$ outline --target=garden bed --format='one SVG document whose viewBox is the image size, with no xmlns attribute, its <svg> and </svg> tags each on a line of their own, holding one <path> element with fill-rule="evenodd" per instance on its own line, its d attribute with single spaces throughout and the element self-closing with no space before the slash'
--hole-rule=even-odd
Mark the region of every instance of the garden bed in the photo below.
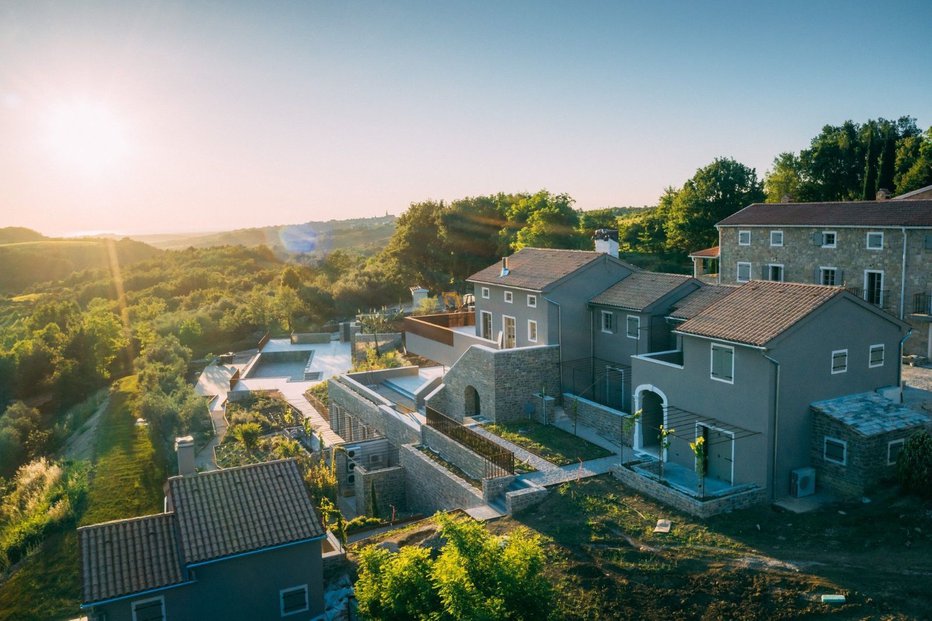
<svg viewBox="0 0 932 621">
<path fill-rule="evenodd" d="M 513 423 L 491 424 L 483 426 L 486 430 L 525 449 L 530 452 L 556 465 L 560 466 L 611 456 L 612 452 L 551 425 L 544 425 L 531 420 Z"/>
</svg>

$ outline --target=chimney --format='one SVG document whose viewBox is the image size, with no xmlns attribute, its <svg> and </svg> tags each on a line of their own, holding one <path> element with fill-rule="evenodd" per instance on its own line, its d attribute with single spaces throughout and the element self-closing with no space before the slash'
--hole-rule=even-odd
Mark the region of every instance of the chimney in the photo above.
<svg viewBox="0 0 932 621">
<path fill-rule="evenodd" d="M 193 436 L 178 437 L 175 440 L 175 449 L 177 457 L 178 467 L 178 474 L 182 476 L 192 475 L 196 473 L 195 462 L 195 449 Z"/>
<path fill-rule="evenodd" d="M 619 254 L 618 232 L 617 229 L 597 229 L 593 237 L 594 241 L 594 248 L 596 252 L 604 253 L 617 258 Z"/>
<path fill-rule="evenodd" d="M 507 276 L 509 273 L 508 261 L 508 257 L 503 257 L 502 259 L 501 276 Z"/>
<path fill-rule="evenodd" d="M 892 193 L 887 189 L 881 188 L 877 190 L 876 196 L 876 200 L 879 201 L 888 200 L 891 196 Z"/>
</svg>

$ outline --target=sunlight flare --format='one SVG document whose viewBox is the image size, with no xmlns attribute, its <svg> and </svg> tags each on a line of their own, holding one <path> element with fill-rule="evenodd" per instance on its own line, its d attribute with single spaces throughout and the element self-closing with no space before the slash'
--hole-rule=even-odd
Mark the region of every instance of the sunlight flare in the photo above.
<svg viewBox="0 0 932 621">
<path fill-rule="evenodd" d="M 97 177 L 112 172 L 125 160 L 129 150 L 125 125 L 106 105 L 82 99 L 55 105 L 48 110 L 45 120 L 46 143 L 52 155 L 62 166 L 87 176 Z"/>
</svg>

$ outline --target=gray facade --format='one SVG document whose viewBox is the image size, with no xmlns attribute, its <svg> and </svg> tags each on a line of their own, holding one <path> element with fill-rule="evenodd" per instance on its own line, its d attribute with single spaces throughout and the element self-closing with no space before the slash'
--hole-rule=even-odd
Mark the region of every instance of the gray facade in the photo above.
<svg viewBox="0 0 932 621">
<path fill-rule="evenodd" d="M 739 264 L 749 264 L 750 279 L 770 280 L 769 266 L 782 266 L 783 281 L 844 286 L 912 325 L 913 331 L 905 346 L 906 352 L 932 356 L 932 342 L 929 337 L 932 328 L 928 296 L 932 290 L 932 228 L 890 226 L 774 225 L 718 225 L 721 254 L 719 279 L 722 284 L 737 284 Z M 872 279 L 879 278 L 868 273 L 880 274 L 879 299 L 870 291 Z M 782 233 L 782 246 L 771 245 L 771 232 Z M 835 246 L 822 243 L 822 233 L 834 234 Z M 739 244 L 739 234 L 745 230 L 750 236 L 749 245 Z M 868 248 L 868 233 L 873 234 L 870 239 L 877 249 Z M 827 274 L 827 270 L 835 270 L 833 279 Z"/>
<path fill-rule="evenodd" d="M 642 420 L 635 432 L 635 447 L 658 454 L 655 428 L 660 415 L 665 426 L 675 428 L 666 458 L 692 470 L 696 458 L 688 444 L 704 430 L 709 441 L 707 475 L 735 484 L 752 483 L 770 491 L 772 498 L 787 496 L 791 470 L 810 465 L 811 416 L 808 408 L 812 402 L 897 385 L 899 378 L 897 351 L 904 333 L 901 324 L 848 294 L 834 297 L 765 346 L 757 347 L 683 334 L 681 354 L 662 356 L 641 356 L 633 359 L 634 410 L 643 410 Z M 732 382 L 712 378 L 712 344 L 734 350 Z M 833 373 L 833 356 L 833 352 L 847 351 L 845 371 Z M 870 347 L 883 345 L 884 363 L 870 366 Z"/>
</svg>

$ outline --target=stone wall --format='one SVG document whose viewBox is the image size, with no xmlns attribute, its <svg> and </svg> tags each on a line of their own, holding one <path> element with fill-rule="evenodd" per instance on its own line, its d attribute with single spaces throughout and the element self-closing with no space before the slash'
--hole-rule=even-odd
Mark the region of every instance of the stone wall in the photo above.
<svg viewBox="0 0 932 621">
<path fill-rule="evenodd" d="M 506 510 L 509 515 L 513 515 L 539 503 L 547 496 L 548 491 L 545 487 L 536 486 L 523 489 L 507 492 L 505 498 Z"/>
<path fill-rule="evenodd" d="M 493 502 L 504 493 L 507 488 L 515 481 L 516 475 L 506 475 L 494 478 L 482 479 L 482 490 L 483 498 L 487 504 Z"/>
<path fill-rule="evenodd" d="M 405 471 L 401 466 L 397 466 L 375 470 L 368 470 L 360 465 L 355 467 L 355 498 L 357 515 L 367 515 L 384 518 L 392 515 L 392 506 L 400 509 L 406 507 L 406 496 Z"/>
<path fill-rule="evenodd" d="M 559 346 L 550 346 L 497 350 L 481 346 L 472 346 L 444 376 L 444 387 L 440 395 L 432 395 L 428 400 L 428 404 L 451 418 L 462 421 L 465 415 L 474 413 L 467 411 L 467 388 L 473 387 L 479 395 L 480 409 L 478 413 L 495 422 L 507 422 L 526 418 L 525 408 L 534 405 L 534 395 L 539 395 L 543 387 L 546 395 L 557 395 L 559 390 Z"/>
<path fill-rule="evenodd" d="M 634 429 L 633 423 L 626 431 L 624 424 L 626 420 L 631 420 L 631 415 L 565 392 L 563 396 L 564 411 L 570 419 L 577 418 L 578 424 L 593 428 L 603 437 L 619 446 L 632 446 Z"/>
<path fill-rule="evenodd" d="M 331 340 L 331 333 L 292 333 L 290 337 L 290 342 L 293 344 L 318 344 L 329 343 Z"/>
<path fill-rule="evenodd" d="M 814 411 L 812 422 L 811 453 L 811 462 L 816 469 L 816 487 L 830 489 L 843 496 L 854 497 L 861 496 L 875 488 L 880 484 L 895 477 L 895 465 L 887 465 L 889 443 L 898 440 L 904 440 L 917 431 L 918 427 L 868 436 L 860 435 L 850 427 L 823 413 Z M 824 460 L 824 440 L 826 436 L 846 442 L 846 465 L 839 464 Z"/>
<path fill-rule="evenodd" d="M 467 509 L 483 505 L 484 503 L 481 493 L 468 483 L 447 470 L 422 453 L 416 446 L 402 446 L 399 451 L 400 463 L 405 472 L 405 493 L 409 511 L 430 515 L 439 510 Z"/>
<path fill-rule="evenodd" d="M 426 425 L 422 425 L 421 430 L 422 443 L 427 446 L 447 461 L 463 470 L 467 475 L 475 479 L 481 480 L 486 477 L 487 460 L 483 457 L 457 441 Z"/>
<path fill-rule="evenodd" d="M 683 512 L 703 519 L 719 514 L 745 508 L 763 503 L 768 499 L 766 490 L 756 486 L 724 496 L 702 499 L 690 496 L 658 481 L 642 475 L 624 466 L 613 468 L 613 475 L 628 486 L 645 495 Z"/>
<path fill-rule="evenodd" d="M 420 442 L 420 426 L 408 416 L 394 410 L 385 399 L 358 383 L 346 377 L 329 380 L 328 391 L 331 407 L 331 425 L 335 432 L 345 438 L 347 437 L 336 428 L 348 426 L 338 420 L 348 417 L 387 438 L 396 446 Z"/>
</svg>

